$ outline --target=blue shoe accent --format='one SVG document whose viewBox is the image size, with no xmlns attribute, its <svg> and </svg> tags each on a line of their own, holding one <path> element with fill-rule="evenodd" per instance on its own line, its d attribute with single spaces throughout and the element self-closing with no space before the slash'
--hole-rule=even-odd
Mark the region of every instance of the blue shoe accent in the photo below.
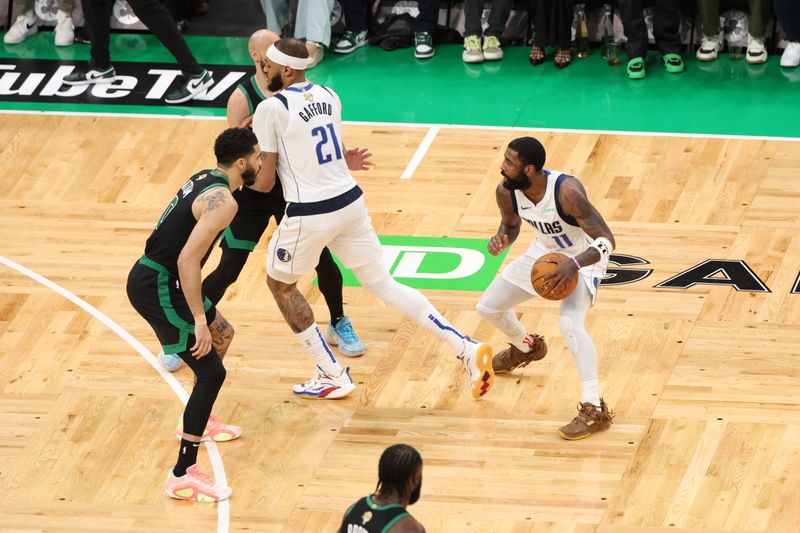
<svg viewBox="0 0 800 533">
<path fill-rule="evenodd" d="M 162 352 L 158 355 L 159 362 L 162 366 L 171 372 L 174 372 L 179 369 L 182 364 L 181 358 L 176 354 L 166 354 Z"/>
<path fill-rule="evenodd" d="M 329 344 L 337 347 L 339 352 L 343 355 L 349 357 L 355 357 L 363 355 L 365 351 L 365 347 L 356 334 L 348 317 L 344 316 L 339 321 L 335 327 L 330 323 L 328 325 L 326 339 Z"/>
</svg>

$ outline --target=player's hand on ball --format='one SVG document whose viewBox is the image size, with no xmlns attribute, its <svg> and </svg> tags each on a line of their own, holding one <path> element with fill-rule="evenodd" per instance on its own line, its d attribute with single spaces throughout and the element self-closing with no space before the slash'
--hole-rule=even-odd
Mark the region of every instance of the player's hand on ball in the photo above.
<svg viewBox="0 0 800 533">
<path fill-rule="evenodd" d="M 492 236 L 489 242 L 488 246 L 488 250 L 491 254 L 496 256 L 500 254 L 503 250 L 509 246 L 508 234 L 497 234 Z"/>
<path fill-rule="evenodd" d="M 563 290 L 565 285 L 577 274 L 578 269 L 574 262 L 569 258 L 565 256 L 559 261 L 557 269 L 543 276 L 542 279 L 547 286 L 551 287 L 550 292 L 554 293 L 558 293 Z"/>
<path fill-rule="evenodd" d="M 346 150 L 345 155 L 345 159 L 349 170 L 355 171 L 362 170 L 369 170 L 374 164 L 371 160 L 372 155 L 367 148 L 356 148 Z"/>
<path fill-rule="evenodd" d="M 196 341 L 191 350 L 193 357 L 200 359 L 209 353 L 212 345 L 212 337 L 207 324 L 195 324 L 195 335 Z"/>
</svg>

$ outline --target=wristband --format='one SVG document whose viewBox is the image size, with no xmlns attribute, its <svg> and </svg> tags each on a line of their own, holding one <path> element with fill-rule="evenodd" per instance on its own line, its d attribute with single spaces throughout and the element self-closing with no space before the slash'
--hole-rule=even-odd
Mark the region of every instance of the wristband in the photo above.
<svg viewBox="0 0 800 533">
<path fill-rule="evenodd" d="M 571 258 L 573 262 L 574 262 L 578 269 L 579 270 L 581 269 L 581 265 L 580 264 L 574 256 L 572 257 Z"/>
<path fill-rule="evenodd" d="M 602 259 L 604 257 L 609 257 L 613 249 L 612 244 L 610 240 L 604 237 L 599 237 L 593 241 L 589 246 L 596 249 L 600 254 Z"/>
</svg>

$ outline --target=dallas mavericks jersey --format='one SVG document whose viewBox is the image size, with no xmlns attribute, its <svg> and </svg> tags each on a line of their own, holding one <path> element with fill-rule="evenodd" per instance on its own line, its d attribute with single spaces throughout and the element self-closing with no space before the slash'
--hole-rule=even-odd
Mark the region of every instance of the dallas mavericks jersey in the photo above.
<svg viewBox="0 0 800 533">
<path fill-rule="evenodd" d="M 305 203 L 322 201 L 338 196 L 354 188 L 357 184 L 349 171 L 344 156 L 344 147 L 342 142 L 341 103 L 337 95 L 329 89 L 306 81 L 289 86 L 258 105 L 254 118 L 253 126 L 262 149 L 267 152 L 277 152 L 278 170 L 286 201 L 290 203 Z"/>
<path fill-rule="evenodd" d="M 586 234 L 573 217 L 563 212 L 559 199 L 560 187 L 567 175 L 559 172 L 544 170 L 547 177 L 547 185 L 544 195 L 539 203 L 535 204 L 520 190 L 513 190 L 511 195 L 514 211 L 524 220 L 536 229 L 536 238 L 531 247 L 547 253 L 554 252 L 562 253 L 570 257 L 578 255 L 587 249 L 592 240 Z"/>
</svg>

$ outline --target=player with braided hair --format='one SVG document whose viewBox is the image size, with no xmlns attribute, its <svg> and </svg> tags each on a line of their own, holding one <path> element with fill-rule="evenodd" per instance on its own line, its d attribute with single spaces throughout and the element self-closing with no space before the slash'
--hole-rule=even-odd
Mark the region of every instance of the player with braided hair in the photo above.
<svg viewBox="0 0 800 533">
<path fill-rule="evenodd" d="M 397 444 L 389 447 L 383 452 L 379 461 L 378 482 L 374 494 L 362 498 L 347 509 L 339 533 L 424 533 L 424 528 L 405 508 L 419 500 L 422 481 L 422 460 L 418 450 L 406 444 Z"/>
</svg>

